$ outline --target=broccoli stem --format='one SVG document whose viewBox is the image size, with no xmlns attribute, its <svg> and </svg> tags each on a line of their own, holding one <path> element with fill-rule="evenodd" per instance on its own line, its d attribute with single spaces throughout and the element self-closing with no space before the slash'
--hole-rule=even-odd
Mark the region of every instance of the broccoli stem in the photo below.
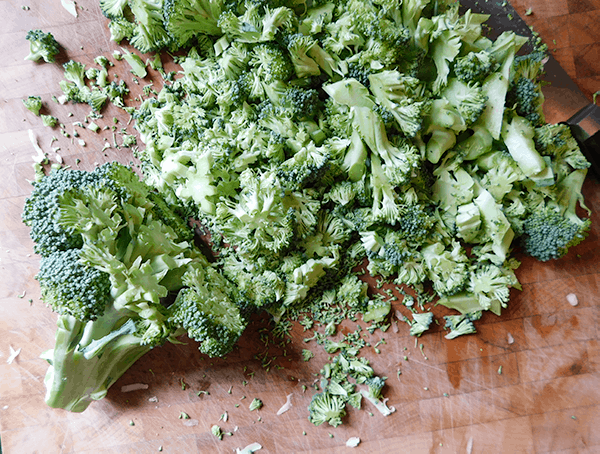
<svg viewBox="0 0 600 454">
<path fill-rule="evenodd" d="M 142 356 L 148 352 L 152 347 L 148 345 L 141 345 L 141 339 L 128 330 L 125 334 L 116 336 L 106 335 L 107 341 L 104 346 L 95 349 L 96 354 L 88 359 L 81 349 L 80 343 L 85 333 L 93 332 L 89 324 L 103 324 L 103 317 L 96 321 L 85 324 L 68 315 L 63 315 L 58 319 L 55 348 L 41 355 L 50 363 L 44 382 L 46 389 L 45 401 L 50 407 L 63 409 L 73 412 L 82 412 L 95 400 L 99 400 L 105 397 L 109 388 Z M 99 343 L 102 339 L 95 338 Z"/>
</svg>

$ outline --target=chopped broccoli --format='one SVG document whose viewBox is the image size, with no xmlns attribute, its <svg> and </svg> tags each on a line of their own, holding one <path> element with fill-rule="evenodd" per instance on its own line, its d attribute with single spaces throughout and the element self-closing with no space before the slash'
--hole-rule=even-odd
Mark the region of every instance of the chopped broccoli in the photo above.
<svg viewBox="0 0 600 454">
<path fill-rule="evenodd" d="M 577 204 L 582 202 L 581 189 L 587 172 L 584 168 L 574 171 L 557 183 L 557 200 L 549 200 L 542 208 L 538 207 L 527 216 L 523 224 L 524 234 L 522 238 L 522 245 L 526 253 L 542 261 L 547 261 L 551 259 L 557 259 L 566 255 L 570 248 L 582 242 L 587 236 L 591 223 L 589 218 L 580 218 L 576 211 Z"/>
<path fill-rule="evenodd" d="M 38 61 L 42 58 L 46 63 L 51 63 L 55 62 L 56 57 L 60 52 L 60 46 L 53 36 L 50 32 L 46 33 L 39 29 L 37 30 L 31 30 L 27 33 L 26 38 L 29 42 L 30 50 L 29 54 L 25 58 L 25 60 Z"/>
<path fill-rule="evenodd" d="M 414 336 L 419 336 L 427 330 L 428 330 L 433 320 L 433 313 L 429 312 L 423 313 L 413 313 L 412 315 L 413 319 L 410 323 L 410 334 Z"/>
<path fill-rule="evenodd" d="M 316 425 L 320 425 L 326 422 L 335 428 L 342 423 L 342 419 L 346 414 L 345 403 L 342 397 L 334 395 L 327 391 L 323 391 L 314 395 L 308 407 L 309 413 L 309 421 Z"/>
<path fill-rule="evenodd" d="M 459 336 L 463 335 L 476 333 L 476 330 L 473 321 L 478 320 L 481 316 L 481 311 L 456 315 L 448 315 L 444 316 L 445 322 L 444 328 L 451 330 L 445 336 L 446 339 L 453 339 Z"/>
<path fill-rule="evenodd" d="M 543 103 L 544 99 L 542 91 L 542 83 L 540 79 L 543 73 L 543 66 L 546 56 L 545 52 L 538 50 L 524 56 L 519 56 L 515 57 L 513 70 L 511 73 L 511 82 L 507 96 L 507 107 L 511 108 L 514 107 L 517 114 L 528 119 L 533 125 L 538 126 L 544 123 Z"/>
<path fill-rule="evenodd" d="M 44 126 L 52 128 L 56 126 L 58 123 L 58 118 L 51 115 L 47 115 L 41 114 L 40 116 L 43 124 Z"/>
<path fill-rule="evenodd" d="M 38 116 L 40 115 L 40 111 L 42 107 L 42 101 L 40 96 L 29 96 L 21 101 L 23 102 L 23 103 L 25 107 L 33 113 Z"/>
<path fill-rule="evenodd" d="M 201 34 L 219 36 L 223 33 L 218 25 L 218 20 L 224 6 L 222 1 L 202 0 L 165 0 L 163 3 L 163 12 L 165 28 L 180 47 L 185 47 L 192 43 L 195 37 Z"/>
<path fill-rule="evenodd" d="M 486 50 L 479 51 L 472 51 L 461 57 L 459 57 L 454 61 L 453 70 L 459 80 L 466 84 L 475 83 L 482 83 L 487 77 L 489 75 L 497 69 L 497 64 L 493 55 Z"/>
</svg>

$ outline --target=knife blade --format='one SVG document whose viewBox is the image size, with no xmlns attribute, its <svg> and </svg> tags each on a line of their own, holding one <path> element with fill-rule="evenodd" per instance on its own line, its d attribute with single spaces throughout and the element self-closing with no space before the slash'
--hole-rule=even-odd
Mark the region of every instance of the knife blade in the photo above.
<svg viewBox="0 0 600 454">
<path fill-rule="evenodd" d="M 600 178 L 600 107 L 591 102 L 553 56 L 549 52 L 547 61 L 544 66 L 544 81 L 549 83 L 542 88 L 545 98 L 544 111 L 554 118 L 567 117 L 562 123 L 568 124 L 574 137 L 578 142 L 582 151 L 591 164 L 591 171 L 596 178 Z M 461 10 L 470 10 L 475 13 L 486 14 L 490 16 L 486 23 L 489 29 L 486 35 L 493 39 L 505 31 L 511 31 L 530 40 L 523 47 L 523 51 L 530 52 L 534 49 L 535 35 L 531 28 L 508 1 L 490 0 L 460 0 Z"/>
</svg>

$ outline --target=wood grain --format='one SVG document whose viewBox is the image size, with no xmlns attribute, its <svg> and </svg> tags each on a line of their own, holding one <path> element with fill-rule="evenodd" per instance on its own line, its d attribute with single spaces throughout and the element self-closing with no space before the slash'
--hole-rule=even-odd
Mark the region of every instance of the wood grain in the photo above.
<svg viewBox="0 0 600 454">
<path fill-rule="evenodd" d="M 85 147 L 46 127 L 22 106 L 21 99 L 33 94 L 42 96 L 46 112 L 55 115 L 73 132 L 71 122 L 89 113 L 85 106 L 55 104 L 50 96 L 60 94 L 61 64 L 72 58 L 89 64 L 96 55 L 110 56 L 118 46 L 109 41 L 107 23 L 94 0 L 79 0 L 79 18 L 70 17 L 57 0 L 0 1 L 0 49 L 3 55 L 0 70 L 0 433 L 4 454 L 103 453 L 168 453 L 221 453 L 259 441 L 265 453 L 346 453 L 345 440 L 358 435 L 363 442 L 351 452 L 388 453 L 549 453 L 600 453 L 600 259 L 600 186 L 590 178 L 584 187 L 587 205 L 593 210 L 593 228 L 587 241 L 560 260 L 542 264 L 525 257 L 518 273 L 524 291 L 513 291 L 511 304 L 500 317 L 486 313 L 478 325 L 478 334 L 447 341 L 439 327 L 421 337 L 422 352 L 404 326 L 367 336 L 372 345 L 384 337 L 380 355 L 372 348 L 366 353 L 378 374 L 388 374 L 386 393 L 397 412 L 385 419 L 366 403 L 362 411 L 350 411 L 345 424 L 337 428 L 315 427 L 307 420 L 307 406 L 312 396 L 311 384 L 325 358 L 322 354 L 306 363 L 301 358 L 303 332 L 296 325 L 288 345 L 266 349 L 259 333 L 268 326 L 258 318 L 227 359 L 212 360 L 199 355 L 193 342 L 156 348 L 137 362 L 113 387 L 106 398 L 79 415 L 48 408 L 43 401 L 46 363 L 37 356 L 52 346 L 56 316 L 40 302 L 36 275 L 39 263 L 20 215 L 24 200 L 30 191 L 32 148 L 27 131 L 32 129 L 44 151 L 56 146 L 68 165 L 88 169 L 106 160 L 134 161 L 127 150 L 111 148 L 100 154 L 106 135 L 79 129 Z M 525 19 L 538 31 L 560 63 L 588 97 L 600 88 L 600 0 L 514 0 L 513 4 L 521 15 L 530 7 L 534 13 Z M 51 31 L 65 47 L 55 66 L 22 61 L 29 49 L 23 35 L 33 27 Z M 116 116 L 119 126 L 134 132 L 126 115 L 110 107 L 98 124 L 111 127 Z M 136 97 L 154 73 L 136 85 L 121 62 L 111 72 L 122 74 Z M 234 434 L 219 441 L 209 431 L 226 410 L 229 420 L 218 424 Z M 561 108 L 568 100 L 550 100 L 548 121 L 565 120 Z M 122 385 L 145 382 L 149 389 L 126 393 L 119 392 Z M 250 413 L 247 406 L 254 396 L 263 400 L 264 408 Z M 278 417 L 275 413 L 292 393 L 292 409 Z M 183 410 L 199 423 L 189 428 L 178 416 Z M 14 363 L 6 364 L 10 346 L 22 349 Z M 565 298 L 568 293 L 578 294 L 579 306 L 571 307 Z M 265 355 L 272 359 L 270 370 L 264 370 L 258 357 Z"/>
</svg>

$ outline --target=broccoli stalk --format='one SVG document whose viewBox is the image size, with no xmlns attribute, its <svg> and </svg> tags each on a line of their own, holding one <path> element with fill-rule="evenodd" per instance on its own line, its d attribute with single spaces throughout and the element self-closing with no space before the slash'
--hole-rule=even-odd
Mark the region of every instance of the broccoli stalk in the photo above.
<svg viewBox="0 0 600 454">
<path fill-rule="evenodd" d="M 83 412 L 93 401 L 103 399 L 112 385 L 142 356 L 152 349 L 152 345 L 144 344 L 136 332 L 136 324 L 126 316 L 118 317 L 108 313 L 94 321 L 82 322 L 69 315 L 61 315 L 58 320 L 54 348 L 40 355 L 50 364 L 44 380 L 46 390 L 45 401 L 50 407 L 63 409 L 73 412 Z M 86 345 L 81 341 L 85 338 L 91 342 Z M 98 328 L 102 332 L 98 335 L 93 334 Z M 119 327 L 117 323 L 128 320 Z M 102 334 L 107 330 L 111 330 L 107 335 Z"/>
</svg>

